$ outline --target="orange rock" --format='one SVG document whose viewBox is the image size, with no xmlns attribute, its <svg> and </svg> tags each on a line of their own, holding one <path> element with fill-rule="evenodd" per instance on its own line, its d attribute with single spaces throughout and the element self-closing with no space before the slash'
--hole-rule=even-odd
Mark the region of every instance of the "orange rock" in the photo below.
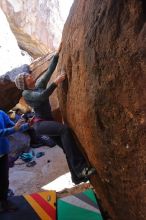
<svg viewBox="0 0 146 220">
<path fill-rule="evenodd" d="M 145 126 L 141 126 L 140 119 L 146 120 L 146 67 L 145 69 L 146 49 L 146 12 L 145 1 L 140 0 L 116 1 L 112 0 L 94 1 L 81 0 L 83 1 L 75 1 L 71 9 L 70 14 L 65 24 L 62 39 L 62 50 L 60 56 L 58 69 L 64 68 L 68 77 L 59 90 L 59 100 L 64 119 L 70 126 L 73 130 L 82 148 L 85 152 L 91 164 L 96 167 L 98 174 L 91 181 L 104 206 L 112 217 L 113 219 L 124 220 L 128 219 L 135 220 L 139 219 L 142 220 L 146 219 L 146 183 L 146 152 L 145 148 L 146 140 Z"/>
</svg>

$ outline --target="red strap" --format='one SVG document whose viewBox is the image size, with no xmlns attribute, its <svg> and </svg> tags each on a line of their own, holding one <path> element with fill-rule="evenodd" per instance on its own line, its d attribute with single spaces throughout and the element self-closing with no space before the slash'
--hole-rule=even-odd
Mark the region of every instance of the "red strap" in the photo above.
<svg viewBox="0 0 146 220">
<path fill-rule="evenodd" d="M 44 119 L 33 117 L 29 122 L 30 125 L 34 125 L 32 124 L 36 123 L 40 121 L 44 121 Z"/>
</svg>

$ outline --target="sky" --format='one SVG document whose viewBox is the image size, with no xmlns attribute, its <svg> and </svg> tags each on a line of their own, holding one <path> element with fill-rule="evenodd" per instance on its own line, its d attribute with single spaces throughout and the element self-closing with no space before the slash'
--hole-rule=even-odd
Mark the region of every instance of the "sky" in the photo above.
<svg viewBox="0 0 146 220">
<path fill-rule="evenodd" d="M 66 20 L 67 17 L 69 13 L 70 8 L 74 0 L 59 0 L 59 2 L 61 9 L 63 19 Z"/>
</svg>

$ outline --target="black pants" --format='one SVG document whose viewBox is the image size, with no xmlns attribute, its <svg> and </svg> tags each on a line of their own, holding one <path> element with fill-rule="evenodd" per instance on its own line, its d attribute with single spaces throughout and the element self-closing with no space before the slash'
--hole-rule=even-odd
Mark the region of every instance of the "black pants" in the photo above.
<svg viewBox="0 0 146 220">
<path fill-rule="evenodd" d="M 0 201 L 8 199 L 7 198 L 9 183 L 9 169 L 8 160 L 8 156 L 7 154 L 5 155 L 4 156 L 0 158 Z"/>
<path fill-rule="evenodd" d="M 86 161 L 81 152 L 78 148 L 76 144 L 73 136 L 71 131 L 69 127 L 68 127 L 64 124 L 59 123 L 55 121 L 42 121 L 35 123 L 34 126 L 36 133 L 36 134 L 43 135 L 43 134 L 46 135 L 50 136 L 63 150 L 66 156 L 69 168 L 71 172 L 73 182 L 75 180 L 77 180 L 77 176 L 81 171 L 84 167 L 87 167 L 87 165 Z"/>
</svg>

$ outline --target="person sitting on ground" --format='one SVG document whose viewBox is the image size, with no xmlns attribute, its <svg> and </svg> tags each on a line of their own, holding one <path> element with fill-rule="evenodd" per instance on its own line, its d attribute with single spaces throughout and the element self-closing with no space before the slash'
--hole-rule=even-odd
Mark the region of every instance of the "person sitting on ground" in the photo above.
<svg viewBox="0 0 146 220">
<path fill-rule="evenodd" d="M 13 121 L 11 121 L 7 114 L 4 111 L 0 110 L 0 213 L 6 211 L 12 211 L 16 209 L 16 208 L 8 199 L 9 178 L 9 164 L 8 160 L 9 146 L 9 142 L 7 138 L 7 136 L 8 136 L 18 131 L 24 131 L 28 129 L 29 127 L 29 125 L 25 123 L 26 124 L 22 124 L 25 122 L 21 120 L 19 120 L 15 125 Z"/>
<path fill-rule="evenodd" d="M 47 135 L 53 139 L 63 150 L 66 155 L 67 160 L 69 168 L 71 172 L 72 181 L 76 184 L 87 181 L 92 174 L 95 173 L 95 168 L 89 167 L 84 157 L 81 152 L 78 148 L 75 141 L 72 133 L 69 127 L 65 124 L 54 121 L 53 117 L 51 113 L 51 108 L 50 103 L 48 98 L 53 92 L 60 83 L 64 81 L 65 77 L 65 73 L 64 72 L 57 76 L 57 78 L 49 86 L 47 81 L 49 81 L 56 67 L 59 57 L 59 53 L 61 49 L 61 44 L 57 52 L 54 56 L 49 66 L 47 71 L 41 76 L 35 82 L 31 74 L 26 73 L 22 73 L 17 76 L 15 80 L 15 83 L 18 89 L 24 90 L 22 94 L 27 104 L 34 109 L 35 115 L 33 122 L 35 122 L 33 126 L 37 134 L 42 135 Z"/>
</svg>

